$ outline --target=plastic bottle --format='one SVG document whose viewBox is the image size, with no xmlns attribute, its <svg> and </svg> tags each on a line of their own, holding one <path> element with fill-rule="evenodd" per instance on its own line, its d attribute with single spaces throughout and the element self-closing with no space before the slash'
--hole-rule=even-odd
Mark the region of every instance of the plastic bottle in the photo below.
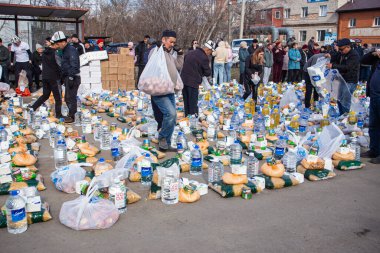
<svg viewBox="0 0 380 253">
<path fill-rule="evenodd" d="M 276 143 L 274 155 L 275 160 L 281 160 L 282 158 L 285 154 L 286 142 L 284 136 L 280 135 L 279 139 Z"/>
<path fill-rule="evenodd" d="M 75 114 L 75 126 L 80 127 L 82 124 L 82 113 L 79 109 Z"/>
<path fill-rule="evenodd" d="M 82 117 L 82 123 L 81 121 L 82 129 L 82 133 L 85 134 L 91 134 L 92 132 L 91 118 L 87 117 Z"/>
<path fill-rule="evenodd" d="M 99 141 L 101 140 L 101 136 L 102 126 L 100 122 L 96 122 L 98 123 L 95 123 L 94 128 L 94 139 L 95 141 Z"/>
<path fill-rule="evenodd" d="M 103 126 L 102 129 L 101 141 L 100 148 L 103 150 L 109 150 L 111 148 L 110 145 L 110 136 L 109 127 L 107 126 Z"/>
<path fill-rule="evenodd" d="M 306 134 L 308 130 L 308 119 L 306 115 L 302 115 L 299 122 L 299 134 L 302 136 L 306 135 Z"/>
<path fill-rule="evenodd" d="M 114 183 L 110 186 L 109 191 L 109 200 L 113 202 L 116 207 L 117 207 L 120 214 L 123 213 L 125 213 L 127 210 L 127 202 L 126 189 L 125 185 L 121 182 L 119 178 L 115 178 Z"/>
<path fill-rule="evenodd" d="M 66 166 L 67 166 L 68 162 L 67 157 L 67 148 L 65 144 L 62 140 L 59 140 L 56 146 L 54 151 L 54 155 L 55 165 L 56 169 Z"/>
<path fill-rule="evenodd" d="M 48 119 L 46 117 L 42 117 L 41 124 L 41 128 L 44 132 L 43 138 L 45 139 L 48 138 L 50 127 Z"/>
<path fill-rule="evenodd" d="M 82 105 L 81 101 L 79 97 L 79 96 L 76 97 L 77 103 L 77 110 L 81 110 L 80 109 Z"/>
<path fill-rule="evenodd" d="M 187 145 L 187 141 L 185 135 L 181 132 L 179 132 L 177 138 L 177 151 L 180 155 L 181 154 L 187 150 L 188 149 Z"/>
<path fill-rule="evenodd" d="M 31 108 L 30 107 L 27 111 L 27 124 L 31 127 L 33 128 L 33 126 L 35 118 L 35 114 L 33 109 Z"/>
<path fill-rule="evenodd" d="M 359 129 L 363 129 L 364 125 L 364 116 L 362 112 L 359 112 L 359 114 L 357 118 L 357 126 Z"/>
<path fill-rule="evenodd" d="M 198 124 L 198 117 L 197 119 L 196 115 L 191 115 L 189 116 L 190 128 L 192 131 L 196 129 Z"/>
<path fill-rule="evenodd" d="M 230 147 L 230 164 L 231 168 L 236 167 L 240 167 L 242 162 L 242 148 L 239 142 L 237 141 L 235 141 Z"/>
<path fill-rule="evenodd" d="M 351 141 L 350 146 L 353 151 L 354 149 L 355 156 L 355 160 L 357 161 L 361 161 L 361 156 L 360 158 L 361 153 L 361 149 L 356 137 L 351 137 Z"/>
<path fill-rule="evenodd" d="M 235 110 L 233 115 L 231 119 L 231 125 L 235 130 L 238 129 L 238 128 L 240 124 L 239 115 L 238 117 L 238 112 Z"/>
<path fill-rule="evenodd" d="M 217 182 L 221 180 L 224 173 L 224 167 L 222 163 L 220 162 L 218 158 L 214 158 L 208 170 L 208 183 Z"/>
<path fill-rule="evenodd" d="M 297 155 L 294 149 L 290 149 L 283 158 L 283 163 L 285 167 L 287 172 L 292 173 L 296 172 L 297 160 Z"/>
<path fill-rule="evenodd" d="M 177 125 L 174 129 L 171 139 L 170 143 L 167 143 L 174 149 L 178 148 L 177 147 L 177 140 L 178 134 L 180 131 L 180 129 Z"/>
<path fill-rule="evenodd" d="M 348 124 L 353 126 L 357 124 L 358 120 L 358 119 L 355 112 L 354 111 L 350 111 L 348 115 Z"/>
<path fill-rule="evenodd" d="M 191 159 L 190 174 L 193 175 L 201 175 L 202 173 L 203 156 L 201 151 L 198 145 L 194 145 L 194 149 L 191 152 Z"/>
<path fill-rule="evenodd" d="M 141 163 L 141 181 L 142 185 L 149 186 L 151 185 L 152 177 L 153 174 L 152 169 L 151 163 L 152 163 L 151 159 L 150 154 L 147 153 Z"/>
<path fill-rule="evenodd" d="M 62 110 L 62 115 L 65 116 L 67 116 L 69 111 L 68 107 L 67 107 L 66 103 L 62 103 L 62 108 L 61 112 Z"/>
<path fill-rule="evenodd" d="M 162 187 L 161 199 L 164 204 L 174 204 L 178 203 L 179 189 L 179 180 L 178 176 L 174 171 L 169 169 L 170 170 L 166 170 L 165 174 L 163 177 L 161 185 Z"/>
<path fill-rule="evenodd" d="M 6 209 L 7 225 L 8 232 L 12 234 L 19 234 L 24 232 L 28 229 L 27 228 L 26 204 L 24 198 L 19 195 L 20 191 L 18 190 L 12 190 L 14 191 L 10 191 L 10 195 L 7 199 L 5 205 Z"/>
<path fill-rule="evenodd" d="M 121 158 L 120 146 L 120 142 L 116 136 L 114 136 L 111 142 L 111 154 L 114 161 L 119 161 Z"/>
<path fill-rule="evenodd" d="M 210 123 L 207 129 L 207 140 L 210 141 L 216 141 L 217 137 L 217 124 L 213 123 Z"/>
<path fill-rule="evenodd" d="M 55 140 L 57 132 L 57 129 L 55 127 L 51 127 L 49 131 L 49 143 L 52 148 L 55 148 L 55 142 L 56 144 Z"/>
<path fill-rule="evenodd" d="M 250 151 L 249 156 L 246 161 L 247 171 L 247 177 L 250 178 L 254 177 L 254 176 L 258 175 L 259 171 L 259 160 L 253 155 L 255 154 L 251 152 Z"/>
<path fill-rule="evenodd" d="M 42 119 L 40 115 L 35 115 L 34 123 L 33 125 L 33 129 L 36 130 L 40 129 L 42 124 Z"/>
<path fill-rule="evenodd" d="M 8 132 L 6 131 L 4 126 L 0 126 L 0 142 L 4 142 L 8 140 Z"/>
</svg>

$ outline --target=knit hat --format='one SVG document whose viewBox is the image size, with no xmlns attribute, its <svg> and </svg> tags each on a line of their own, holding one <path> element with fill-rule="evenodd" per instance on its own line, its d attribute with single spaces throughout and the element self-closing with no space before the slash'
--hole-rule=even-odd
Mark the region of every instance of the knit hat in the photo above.
<svg viewBox="0 0 380 253">
<path fill-rule="evenodd" d="M 302 49 L 307 49 L 308 47 L 308 45 L 304 44 L 302 47 Z"/>
<path fill-rule="evenodd" d="M 67 41 L 67 37 L 65 35 L 62 31 L 58 31 L 57 33 L 56 31 L 52 37 L 51 42 L 54 43 L 60 42 L 63 41 Z"/>
<path fill-rule="evenodd" d="M 164 31 L 163 32 L 162 37 L 172 37 L 176 38 L 176 32 L 172 30 L 166 30 Z"/>
<path fill-rule="evenodd" d="M 350 40 L 346 38 L 339 40 L 337 44 L 338 47 L 346 46 L 351 44 Z"/>
<path fill-rule="evenodd" d="M 37 43 L 36 46 L 36 50 L 43 48 L 43 46 Z"/>
<path fill-rule="evenodd" d="M 257 39 L 253 39 L 253 43 L 258 43 L 258 40 Z"/>
<path fill-rule="evenodd" d="M 207 47 L 207 48 L 212 50 L 213 51 L 214 51 L 215 45 L 215 44 L 212 40 L 208 40 L 205 44 L 204 42 L 204 46 Z"/>
<path fill-rule="evenodd" d="M 72 34 L 71 38 L 79 38 L 78 35 L 79 34 Z"/>
<path fill-rule="evenodd" d="M 97 41 L 97 45 L 98 44 L 102 42 L 104 43 L 104 39 L 98 39 Z"/>
</svg>

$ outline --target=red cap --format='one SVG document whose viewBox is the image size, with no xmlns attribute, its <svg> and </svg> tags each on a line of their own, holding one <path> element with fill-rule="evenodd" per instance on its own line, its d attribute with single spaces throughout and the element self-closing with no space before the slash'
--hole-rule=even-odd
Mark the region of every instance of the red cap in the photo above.
<svg viewBox="0 0 380 253">
<path fill-rule="evenodd" d="M 308 45 L 304 44 L 302 47 L 302 49 L 307 49 L 308 47 Z"/>
<path fill-rule="evenodd" d="M 97 45 L 98 44 L 102 42 L 104 43 L 104 40 L 102 39 L 98 39 L 97 41 Z"/>
</svg>

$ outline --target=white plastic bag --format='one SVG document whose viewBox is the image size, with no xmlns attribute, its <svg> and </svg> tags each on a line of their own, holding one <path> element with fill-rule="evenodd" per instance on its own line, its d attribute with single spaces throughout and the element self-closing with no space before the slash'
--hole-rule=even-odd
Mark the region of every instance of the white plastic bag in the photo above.
<svg viewBox="0 0 380 253">
<path fill-rule="evenodd" d="M 338 126 L 334 123 L 330 124 L 332 125 L 326 126 L 324 127 L 318 139 L 319 143 L 319 154 L 318 156 L 322 158 L 331 158 L 334 152 L 338 149 L 341 144 L 342 141 L 345 137 L 343 133 Z"/>
<path fill-rule="evenodd" d="M 121 145 L 123 148 L 124 150 L 124 147 L 127 148 L 127 149 L 132 147 L 133 146 L 140 147 L 142 144 L 143 143 L 135 138 L 138 136 L 136 127 L 132 127 L 128 133 L 126 137 L 126 139 L 121 141 Z M 127 153 L 126 151 L 125 153 Z"/>
<path fill-rule="evenodd" d="M 62 191 L 68 193 L 73 193 L 75 192 L 76 182 L 83 180 L 84 180 L 86 172 L 81 166 L 92 166 L 92 164 L 82 163 L 78 164 L 71 164 L 67 166 L 60 168 L 56 169 L 51 175 L 51 179 L 53 182 L 57 190 Z"/>
<path fill-rule="evenodd" d="M 140 77 L 138 85 L 139 90 L 144 92 L 150 95 L 157 96 L 170 94 L 174 93 L 174 85 L 169 74 L 168 70 L 164 51 L 162 46 L 155 49 L 151 56 Z"/>
<path fill-rule="evenodd" d="M 330 59 L 323 57 L 322 57 L 318 59 L 316 64 L 308 68 L 307 69 L 308 72 L 311 80 L 311 83 L 316 87 L 321 87 L 326 81 L 325 75 L 326 65 L 330 60 Z"/>
<path fill-rule="evenodd" d="M 152 128 L 154 128 L 155 132 L 157 130 L 158 122 L 157 124 L 156 120 L 148 118 L 148 122 L 147 123 L 138 125 L 139 130 L 144 133 L 149 133 L 149 129 Z"/>
<path fill-rule="evenodd" d="M 96 177 L 90 184 L 86 196 L 81 196 L 71 201 L 64 202 L 60 210 L 59 219 L 62 224 L 75 230 L 101 229 L 105 229 L 111 227 L 117 221 L 119 217 L 119 213 L 117 208 L 111 201 L 94 196 L 98 188 L 96 184 L 95 185 Z"/>
<path fill-rule="evenodd" d="M 255 72 L 253 78 L 250 80 L 256 85 L 259 83 L 260 79 L 260 77 L 257 72 Z"/>
<path fill-rule="evenodd" d="M 3 82 L 0 82 L 0 92 L 4 92 L 9 91 L 10 87 L 10 85 Z"/>
<path fill-rule="evenodd" d="M 27 72 L 25 70 L 21 70 L 20 75 L 19 73 L 18 86 L 22 92 L 28 87 L 28 83 L 29 83 L 27 76 Z"/>
<path fill-rule="evenodd" d="M 294 103 L 296 105 L 298 102 L 299 101 L 297 96 L 293 87 L 289 87 L 287 91 L 284 94 L 280 101 L 280 108 L 284 107 L 285 106 L 291 104 L 289 103 Z"/>
<path fill-rule="evenodd" d="M 207 78 L 207 77 L 204 76 L 202 79 L 202 86 L 203 86 L 205 90 L 210 90 L 211 88 L 211 86 Z"/>
</svg>

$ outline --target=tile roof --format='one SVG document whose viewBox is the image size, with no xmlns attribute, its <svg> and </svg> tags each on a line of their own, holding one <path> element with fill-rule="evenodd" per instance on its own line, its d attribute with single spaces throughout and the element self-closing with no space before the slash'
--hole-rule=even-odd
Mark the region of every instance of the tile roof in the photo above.
<svg viewBox="0 0 380 253">
<path fill-rule="evenodd" d="M 380 0 L 348 0 L 348 2 L 341 7 L 336 10 L 338 12 L 347 12 L 363 10 L 378 9 L 380 9 Z"/>
</svg>

